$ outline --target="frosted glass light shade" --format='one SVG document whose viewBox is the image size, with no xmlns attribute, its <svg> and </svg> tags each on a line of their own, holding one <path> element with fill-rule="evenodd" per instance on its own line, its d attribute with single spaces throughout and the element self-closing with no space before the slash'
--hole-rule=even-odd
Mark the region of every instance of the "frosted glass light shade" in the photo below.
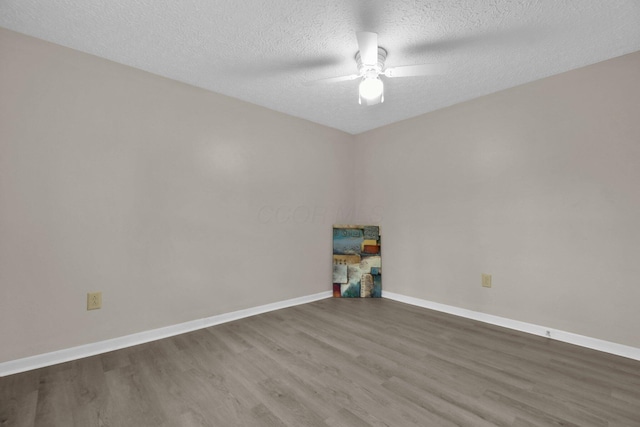
<svg viewBox="0 0 640 427">
<path fill-rule="evenodd" d="M 382 81 L 378 77 L 372 78 L 364 77 L 360 83 L 359 88 L 359 103 L 367 105 L 374 105 L 383 102 L 384 98 L 383 96 L 384 90 L 384 86 Z"/>
</svg>

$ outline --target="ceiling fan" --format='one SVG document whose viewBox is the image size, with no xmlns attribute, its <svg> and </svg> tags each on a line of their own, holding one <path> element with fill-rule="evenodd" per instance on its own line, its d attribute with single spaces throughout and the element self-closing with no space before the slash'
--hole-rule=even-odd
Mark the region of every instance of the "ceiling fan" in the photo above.
<svg viewBox="0 0 640 427">
<path fill-rule="evenodd" d="M 417 76 L 438 75 L 443 74 L 447 68 L 441 64 L 425 64 L 393 67 L 385 68 L 385 63 L 387 51 L 378 45 L 378 34 L 373 32 L 357 32 L 356 36 L 359 51 L 355 55 L 358 73 L 350 75 L 323 79 L 314 81 L 308 84 L 331 83 L 353 80 L 360 78 L 359 91 L 359 105 L 375 105 L 384 102 L 384 86 L 381 76 L 389 78 Z"/>
</svg>

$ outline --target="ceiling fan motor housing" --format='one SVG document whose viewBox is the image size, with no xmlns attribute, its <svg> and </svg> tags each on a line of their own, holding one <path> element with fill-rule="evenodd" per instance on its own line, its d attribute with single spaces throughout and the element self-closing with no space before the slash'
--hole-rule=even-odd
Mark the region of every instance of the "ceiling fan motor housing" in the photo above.
<svg viewBox="0 0 640 427">
<path fill-rule="evenodd" d="M 359 50 L 356 54 L 355 57 L 358 67 L 359 75 L 364 76 L 368 74 L 372 71 L 374 71 L 376 76 L 381 73 L 384 68 L 384 64 L 387 56 L 387 52 L 383 47 L 378 47 L 377 64 L 363 64 Z"/>
</svg>

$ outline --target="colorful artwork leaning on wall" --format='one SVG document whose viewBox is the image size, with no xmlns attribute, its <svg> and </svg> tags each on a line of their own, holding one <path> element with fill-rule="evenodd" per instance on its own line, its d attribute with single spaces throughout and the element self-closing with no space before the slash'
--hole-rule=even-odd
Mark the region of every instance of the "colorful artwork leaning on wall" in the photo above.
<svg viewBox="0 0 640 427">
<path fill-rule="evenodd" d="M 380 246 L 381 240 L 378 226 L 368 225 L 333 225 L 333 296 L 347 298 L 380 298 L 382 285 L 381 276 L 381 257 Z"/>
</svg>

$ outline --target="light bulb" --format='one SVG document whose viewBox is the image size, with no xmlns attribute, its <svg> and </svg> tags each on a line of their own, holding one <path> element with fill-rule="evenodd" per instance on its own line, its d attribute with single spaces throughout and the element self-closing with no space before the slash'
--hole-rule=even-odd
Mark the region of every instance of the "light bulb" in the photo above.
<svg viewBox="0 0 640 427">
<path fill-rule="evenodd" d="M 359 91 L 360 97 L 369 100 L 374 100 L 381 97 L 384 89 L 382 81 L 376 77 L 374 78 L 364 77 L 360 83 L 359 87 Z"/>
</svg>

